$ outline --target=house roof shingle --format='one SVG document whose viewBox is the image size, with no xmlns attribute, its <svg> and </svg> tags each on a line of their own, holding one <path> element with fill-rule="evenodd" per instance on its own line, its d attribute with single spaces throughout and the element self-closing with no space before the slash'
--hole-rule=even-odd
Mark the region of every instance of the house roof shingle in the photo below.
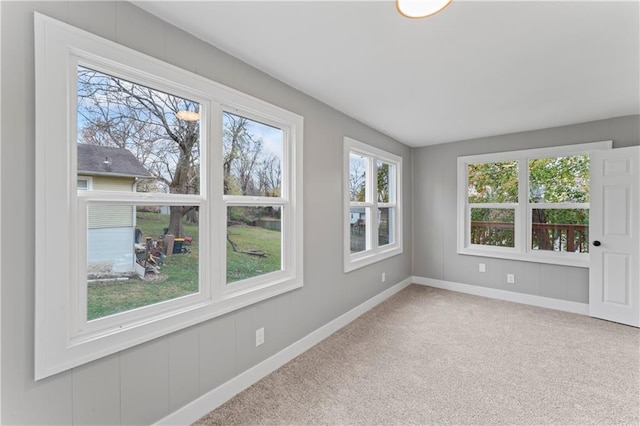
<svg viewBox="0 0 640 426">
<path fill-rule="evenodd" d="M 96 175 L 120 176 L 131 177 L 139 177 L 148 178 L 152 176 L 136 158 L 131 152 L 124 148 L 113 147 L 83 144 L 77 144 L 77 169 L 78 173 Z"/>
</svg>

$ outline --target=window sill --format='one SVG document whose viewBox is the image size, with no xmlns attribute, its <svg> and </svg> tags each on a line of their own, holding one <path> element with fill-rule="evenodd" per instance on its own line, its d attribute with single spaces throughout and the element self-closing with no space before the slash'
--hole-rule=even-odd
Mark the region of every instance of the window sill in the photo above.
<svg viewBox="0 0 640 426">
<path fill-rule="evenodd" d="M 366 255 L 356 255 L 357 257 L 350 255 L 348 260 L 345 261 L 344 272 L 347 273 L 352 271 L 378 262 L 403 253 L 402 247 L 396 246 L 397 247 L 390 248 Z"/>
<path fill-rule="evenodd" d="M 558 253 L 550 254 L 546 254 L 538 252 L 521 253 L 509 252 L 504 249 L 497 248 L 490 249 L 465 248 L 457 252 L 458 254 L 482 257 L 498 258 L 499 259 L 521 261 L 557 265 L 575 267 L 588 268 L 590 263 L 588 254 Z"/>
</svg>

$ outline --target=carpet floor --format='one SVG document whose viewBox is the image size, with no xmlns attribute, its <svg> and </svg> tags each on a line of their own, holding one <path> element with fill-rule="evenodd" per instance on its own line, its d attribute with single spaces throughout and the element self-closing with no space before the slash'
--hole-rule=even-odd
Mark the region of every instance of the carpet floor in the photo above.
<svg viewBox="0 0 640 426">
<path fill-rule="evenodd" d="M 411 285 L 233 398 L 198 421 L 195 425 L 351 425 L 496 424 L 541 425 L 640 424 L 640 329 L 583 316 L 416 285 Z"/>
</svg>

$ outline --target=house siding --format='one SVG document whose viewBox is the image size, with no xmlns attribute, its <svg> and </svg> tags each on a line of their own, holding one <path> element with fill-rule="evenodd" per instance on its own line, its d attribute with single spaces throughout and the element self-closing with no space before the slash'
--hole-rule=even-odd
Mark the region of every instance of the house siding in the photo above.
<svg viewBox="0 0 640 426">
<path fill-rule="evenodd" d="M 90 272 L 94 270 L 107 271 L 111 273 L 130 273 L 134 271 L 134 252 L 135 206 L 117 205 L 89 205 L 87 209 L 87 263 Z M 128 177 L 93 176 L 92 191 L 115 191 L 130 192 L 134 190 L 135 179 Z"/>
<path fill-rule="evenodd" d="M 135 223 L 134 218 L 134 206 L 112 205 L 100 205 L 98 206 L 89 206 L 87 214 L 88 227 L 89 229 L 122 227 L 129 227 L 132 232 Z"/>
<path fill-rule="evenodd" d="M 96 271 L 120 274 L 121 273 L 129 273 L 134 271 L 134 232 L 132 227 L 112 227 L 108 228 L 89 229 L 87 233 L 87 242 L 88 246 L 87 261 L 89 273 Z"/>
<path fill-rule="evenodd" d="M 107 228 L 128 227 L 132 229 L 135 225 L 135 209 L 133 206 L 113 205 L 89 205 L 87 214 L 88 229 Z M 129 192 L 134 191 L 135 179 L 128 177 L 92 176 L 92 190 L 97 191 L 118 191 Z"/>
<path fill-rule="evenodd" d="M 93 190 L 110 191 L 123 191 L 132 192 L 134 188 L 135 179 L 127 177 L 96 176 L 93 176 Z"/>
</svg>

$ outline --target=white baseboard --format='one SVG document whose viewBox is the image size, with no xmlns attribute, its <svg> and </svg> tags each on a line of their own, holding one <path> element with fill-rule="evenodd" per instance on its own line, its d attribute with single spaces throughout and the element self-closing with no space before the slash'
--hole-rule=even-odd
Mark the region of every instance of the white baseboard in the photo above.
<svg viewBox="0 0 640 426">
<path fill-rule="evenodd" d="M 533 295 L 497 289 L 471 285 L 428 278 L 413 276 L 413 283 L 448 290 L 480 296 L 546 308 L 574 313 L 585 315 L 589 315 L 589 305 L 584 303 L 575 302 Z"/>
<path fill-rule="evenodd" d="M 180 425 L 193 423 L 237 394 L 309 349 L 371 309 L 414 282 L 414 277 L 409 277 L 352 309 L 260 363 L 223 384 L 157 422 L 156 425 Z"/>
</svg>

